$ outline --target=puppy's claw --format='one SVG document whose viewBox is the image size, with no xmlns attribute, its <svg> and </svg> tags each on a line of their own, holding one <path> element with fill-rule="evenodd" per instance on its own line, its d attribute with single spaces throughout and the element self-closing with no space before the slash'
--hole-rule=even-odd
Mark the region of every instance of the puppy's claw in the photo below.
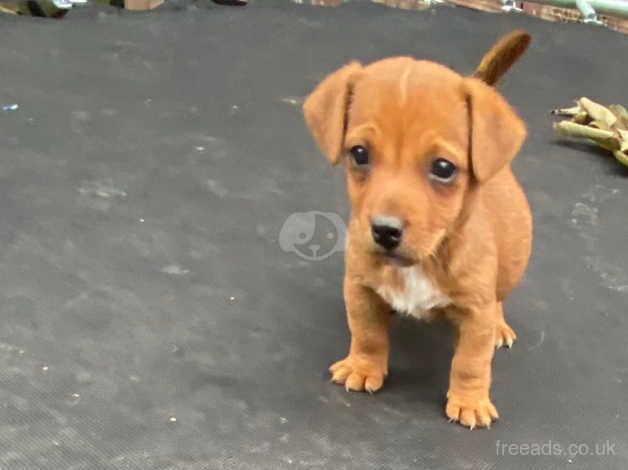
<svg viewBox="0 0 628 470">
<path fill-rule="evenodd" d="M 449 422 L 458 422 L 463 426 L 467 427 L 471 430 L 481 427 L 490 428 L 491 422 L 499 417 L 496 409 L 488 399 L 479 400 L 474 403 L 466 403 L 469 401 L 455 398 L 450 396 L 446 406 L 446 412 Z"/>
<path fill-rule="evenodd" d="M 510 349 L 517 337 L 513 329 L 505 322 L 501 322 L 497 327 L 496 330 L 495 345 L 498 349 L 505 346 Z"/>
<path fill-rule="evenodd" d="M 351 371 L 349 369 L 345 368 L 335 368 L 334 370 L 333 365 L 331 369 L 330 367 L 330 371 L 332 374 L 331 381 L 338 384 L 344 384 Z"/>
<path fill-rule="evenodd" d="M 384 377 L 384 372 L 375 364 L 364 361 L 364 358 L 357 359 L 349 357 L 332 365 L 329 370 L 332 375 L 332 382 L 344 385 L 346 391 L 365 391 L 371 394 L 382 388 Z"/>
</svg>

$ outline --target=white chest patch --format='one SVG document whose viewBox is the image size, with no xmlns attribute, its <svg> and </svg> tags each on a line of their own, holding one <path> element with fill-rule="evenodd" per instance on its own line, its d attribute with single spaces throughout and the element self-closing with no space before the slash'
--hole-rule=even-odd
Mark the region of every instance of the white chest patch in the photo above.
<svg viewBox="0 0 628 470">
<path fill-rule="evenodd" d="M 452 303 L 451 299 L 445 295 L 425 276 L 420 267 L 416 266 L 397 268 L 400 275 L 403 281 L 403 286 L 398 288 L 386 285 L 378 287 L 375 291 L 398 312 L 416 317 L 420 319 L 424 317 L 433 308 L 446 306 Z"/>
</svg>

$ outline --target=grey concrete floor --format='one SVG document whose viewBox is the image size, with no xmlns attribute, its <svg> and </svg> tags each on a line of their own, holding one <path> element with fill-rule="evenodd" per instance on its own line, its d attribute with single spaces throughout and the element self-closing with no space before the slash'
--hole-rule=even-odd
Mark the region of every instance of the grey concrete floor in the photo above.
<svg viewBox="0 0 628 470">
<path fill-rule="evenodd" d="M 324 9 L 263 0 L 243 9 L 180 3 L 142 14 L 92 7 L 73 12 L 61 21 L 0 16 L 0 103 L 19 103 L 19 110 L 0 113 L 0 466 L 1 470 L 199 469 L 628 469 L 628 349 L 628 247 L 627 224 L 628 173 L 610 159 L 582 144 L 563 145 L 552 136 L 548 111 L 583 95 L 608 103 L 628 101 L 626 89 L 628 37 L 592 26 L 551 24 L 523 16 L 498 16 L 447 7 L 412 13 L 359 3 Z M 436 60 L 468 73 L 497 36 L 519 26 L 534 34 L 533 48 L 503 83 L 502 90 L 528 123 L 530 138 L 514 164 L 531 200 L 536 223 L 534 255 L 526 279 L 507 302 L 507 315 L 520 336 L 513 350 L 497 352 L 492 396 L 503 418 L 489 430 L 471 432 L 446 421 L 442 408 L 451 351 L 449 329 L 397 318 L 394 325 L 391 375 L 384 389 L 376 395 L 349 394 L 328 382 L 327 366 L 345 353 L 348 342 L 341 295 L 342 255 L 311 263 L 281 249 L 277 240 L 283 223 L 293 213 L 313 210 L 346 214 L 343 177 L 320 157 L 302 122 L 298 101 L 327 73 L 351 59 L 370 60 L 401 53 Z M 499 443 L 538 446 L 552 442 L 565 453 L 552 456 L 499 455 Z M 569 444 L 586 444 L 591 452 L 609 440 L 611 456 L 568 455 Z"/>
</svg>

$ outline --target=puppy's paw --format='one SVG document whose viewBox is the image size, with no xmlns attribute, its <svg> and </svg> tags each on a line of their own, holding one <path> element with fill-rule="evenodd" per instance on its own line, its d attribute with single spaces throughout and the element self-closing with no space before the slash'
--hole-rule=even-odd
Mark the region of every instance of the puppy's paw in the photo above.
<svg viewBox="0 0 628 470">
<path fill-rule="evenodd" d="M 348 357 L 331 365 L 329 369 L 332 376 L 332 382 L 339 384 L 344 384 L 347 391 L 365 391 L 372 393 L 378 390 L 382 387 L 386 372 L 381 366 L 377 360 L 372 360 L 368 358 L 349 355 Z"/>
<path fill-rule="evenodd" d="M 458 422 L 462 425 L 473 429 L 477 427 L 485 427 L 490 428 L 491 423 L 499 417 L 497 410 L 488 398 L 484 399 L 474 400 L 464 399 L 449 392 L 445 412 L 450 421 L 454 422 Z"/>
<path fill-rule="evenodd" d="M 513 329 L 504 321 L 498 323 L 496 330 L 495 343 L 496 348 L 506 347 L 511 348 L 513 344 L 517 337 Z"/>
</svg>

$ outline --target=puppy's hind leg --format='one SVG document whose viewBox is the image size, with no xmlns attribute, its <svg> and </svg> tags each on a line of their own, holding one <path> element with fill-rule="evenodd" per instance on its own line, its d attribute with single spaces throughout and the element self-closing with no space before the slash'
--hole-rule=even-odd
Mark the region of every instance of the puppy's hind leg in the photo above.
<svg viewBox="0 0 628 470">
<path fill-rule="evenodd" d="M 513 344 L 517 337 L 513 329 L 506 323 L 503 310 L 503 303 L 499 302 L 497 306 L 497 323 L 495 335 L 495 347 L 497 348 L 506 347 L 511 348 Z"/>
</svg>

